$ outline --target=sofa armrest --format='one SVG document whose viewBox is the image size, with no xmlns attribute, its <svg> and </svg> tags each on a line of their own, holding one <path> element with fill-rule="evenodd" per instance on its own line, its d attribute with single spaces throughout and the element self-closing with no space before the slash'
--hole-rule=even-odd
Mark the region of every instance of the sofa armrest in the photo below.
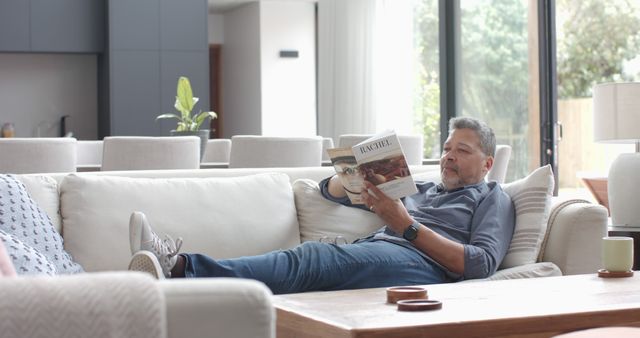
<svg viewBox="0 0 640 338">
<path fill-rule="evenodd" d="M 608 214 L 606 208 L 600 205 L 593 204 L 584 200 L 566 200 L 554 199 L 552 206 L 546 235 L 537 261 L 553 262 L 561 269 L 564 275 L 595 273 L 601 266 L 601 238 L 607 234 L 607 220 Z"/>
<path fill-rule="evenodd" d="M 142 272 L 116 272 L 83 273 L 71 275 L 50 276 L 8 277 L 0 278 L 0 316 L 2 324 L 0 336 L 7 337 L 166 337 L 166 316 L 164 296 L 156 280 Z"/>
<path fill-rule="evenodd" d="M 168 337 L 173 338 L 208 337 L 236 337 L 240 338 L 251 337 L 275 337 L 275 311 L 272 303 L 270 290 L 262 283 L 251 280 L 232 278 L 199 278 L 197 279 L 176 279 L 160 281 L 160 288 L 164 291 L 167 307 Z"/>
</svg>

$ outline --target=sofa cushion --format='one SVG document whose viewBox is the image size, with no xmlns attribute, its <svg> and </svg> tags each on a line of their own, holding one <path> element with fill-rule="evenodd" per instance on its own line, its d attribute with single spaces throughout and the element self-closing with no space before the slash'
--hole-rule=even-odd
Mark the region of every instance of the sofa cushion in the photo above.
<svg viewBox="0 0 640 338">
<path fill-rule="evenodd" d="M 551 262 L 542 262 L 538 263 L 527 264 L 499 270 L 495 274 L 483 280 L 500 280 L 509 279 L 530 278 L 562 276 L 562 272 L 558 266 Z"/>
<path fill-rule="evenodd" d="M 0 230 L 0 244 L 3 244 L 10 259 L 8 263 L 12 265 L 12 269 L 20 275 L 56 275 L 56 268 L 47 258 L 32 247 L 26 244 L 15 236 Z M 2 265 L 6 266 L 5 262 L 2 262 Z"/>
<path fill-rule="evenodd" d="M 33 200 L 23 184 L 12 175 L 0 175 L 0 230 L 4 231 L 45 256 L 55 266 L 57 273 L 76 273 L 82 271 L 82 267 L 75 263 L 63 247 L 63 239 L 53 226 L 50 218 Z"/>
<path fill-rule="evenodd" d="M 78 175 L 72 174 L 66 177 L 60 185 L 61 212 L 66 249 L 89 271 L 126 269 L 130 258 L 128 222 L 132 211 L 143 211 L 158 234 L 170 234 L 173 238 L 184 237 L 183 252 L 203 253 L 216 258 L 225 258 L 259 254 L 278 249 L 289 248 L 299 244 L 299 230 L 293 195 L 288 176 L 284 174 L 269 173 L 257 175 L 227 178 L 138 178 Z"/>
<path fill-rule="evenodd" d="M 344 237 L 349 243 L 378 229 L 384 225 L 384 221 L 372 212 L 345 206 L 329 201 L 322 196 L 318 185 L 315 181 L 307 179 L 298 179 L 293 184 L 293 188 L 295 196 L 295 201 L 300 227 L 300 238 L 302 242 L 308 241 L 319 240 L 326 236 L 332 238 L 339 236 Z"/>
<path fill-rule="evenodd" d="M 501 186 L 511 198 L 515 208 L 516 218 L 514 233 L 507 253 L 501 264 L 500 269 L 508 268 L 526 264 L 535 263 L 545 234 L 550 212 L 552 195 L 554 188 L 554 178 L 550 165 L 546 165 L 535 170 L 524 178 Z"/>
</svg>

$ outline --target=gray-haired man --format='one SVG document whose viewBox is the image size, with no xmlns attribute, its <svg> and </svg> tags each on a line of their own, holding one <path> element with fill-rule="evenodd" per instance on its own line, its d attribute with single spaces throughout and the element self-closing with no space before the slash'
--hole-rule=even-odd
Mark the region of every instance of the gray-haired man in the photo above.
<svg viewBox="0 0 640 338">
<path fill-rule="evenodd" d="M 306 242 L 294 248 L 256 256 L 219 260 L 198 254 L 178 254 L 178 248 L 172 240 L 162 241 L 152 230 L 142 213 L 134 213 L 130 220 L 132 260 L 129 268 L 151 272 L 158 277 L 235 277 L 255 279 L 263 282 L 275 293 L 287 293 L 320 290 L 331 290 L 449 282 L 458 280 L 488 277 L 496 271 L 509 246 L 515 222 L 514 209 L 510 199 L 495 182 L 486 183 L 484 178 L 492 166 L 496 143 L 493 131 L 483 122 L 473 118 L 462 117 L 452 119 L 440 162 L 442 183 L 422 182 L 417 184 L 418 192 L 401 200 L 391 200 L 373 185 L 367 182 L 362 194 L 366 207 L 384 220 L 386 226 L 371 235 L 346 245 L 315 242 Z M 351 206 L 339 178 L 335 175 L 320 182 L 323 197 L 345 205 Z"/>
</svg>

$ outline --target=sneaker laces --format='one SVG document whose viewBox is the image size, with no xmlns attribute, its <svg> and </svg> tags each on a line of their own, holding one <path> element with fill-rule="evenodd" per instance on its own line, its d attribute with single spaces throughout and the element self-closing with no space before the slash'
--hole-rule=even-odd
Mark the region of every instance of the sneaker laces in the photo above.
<svg viewBox="0 0 640 338">
<path fill-rule="evenodd" d="M 160 239 L 158 235 L 152 236 L 153 238 L 152 248 L 156 251 L 158 255 L 165 256 L 168 260 L 178 254 L 180 249 L 183 242 L 181 236 L 174 241 L 170 235 L 166 234 L 164 239 Z"/>
</svg>

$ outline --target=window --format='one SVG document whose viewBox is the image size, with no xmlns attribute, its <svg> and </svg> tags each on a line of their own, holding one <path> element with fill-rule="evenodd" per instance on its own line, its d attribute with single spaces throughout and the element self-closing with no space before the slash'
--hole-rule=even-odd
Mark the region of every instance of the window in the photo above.
<svg viewBox="0 0 640 338">
<path fill-rule="evenodd" d="M 532 18 L 528 0 L 460 0 L 460 64 L 458 68 L 460 115 L 477 117 L 488 123 L 495 131 L 498 144 L 511 144 L 512 152 L 507 177 L 508 181 L 526 176 L 531 170 L 539 165 L 539 156 L 537 152 L 539 141 L 539 120 L 537 74 L 536 61 L 538 57 L 537 43 L 531 42 L 530 36 L 537 37 L 536 18 Z"/>
<path fill-rule="evenodd" d="M 439 158 L 441 153 L 440 146 L 440 88 L 439 55 L 439 19 L 438 0 L 421 0 L 414 3 L 414 51 L 415 55 L 414 62 L 414 96 L 413 113 L 415 133 L 424 135 L 424 158 Z"/>
<path fill-rule="evenodd" d="M 576 1 L 558 0 L 556 4 L 557 56 L 558 80 L 558 120 L 563 126 L 563 137 L 559 144 L 559 182 L 561 191 L 569 193 L 583 187 L 579 176 L 593 176 L 606 177 L 609 167 L 619 153 L 635 151 L 633 145 L 598 144 L 593 141 L 592 87 L 598 83 L 636 81 L 640 80 L 640 5 L 638 1 L 616 0 L 609 1 L 591 0 Z"/>
</svg>

